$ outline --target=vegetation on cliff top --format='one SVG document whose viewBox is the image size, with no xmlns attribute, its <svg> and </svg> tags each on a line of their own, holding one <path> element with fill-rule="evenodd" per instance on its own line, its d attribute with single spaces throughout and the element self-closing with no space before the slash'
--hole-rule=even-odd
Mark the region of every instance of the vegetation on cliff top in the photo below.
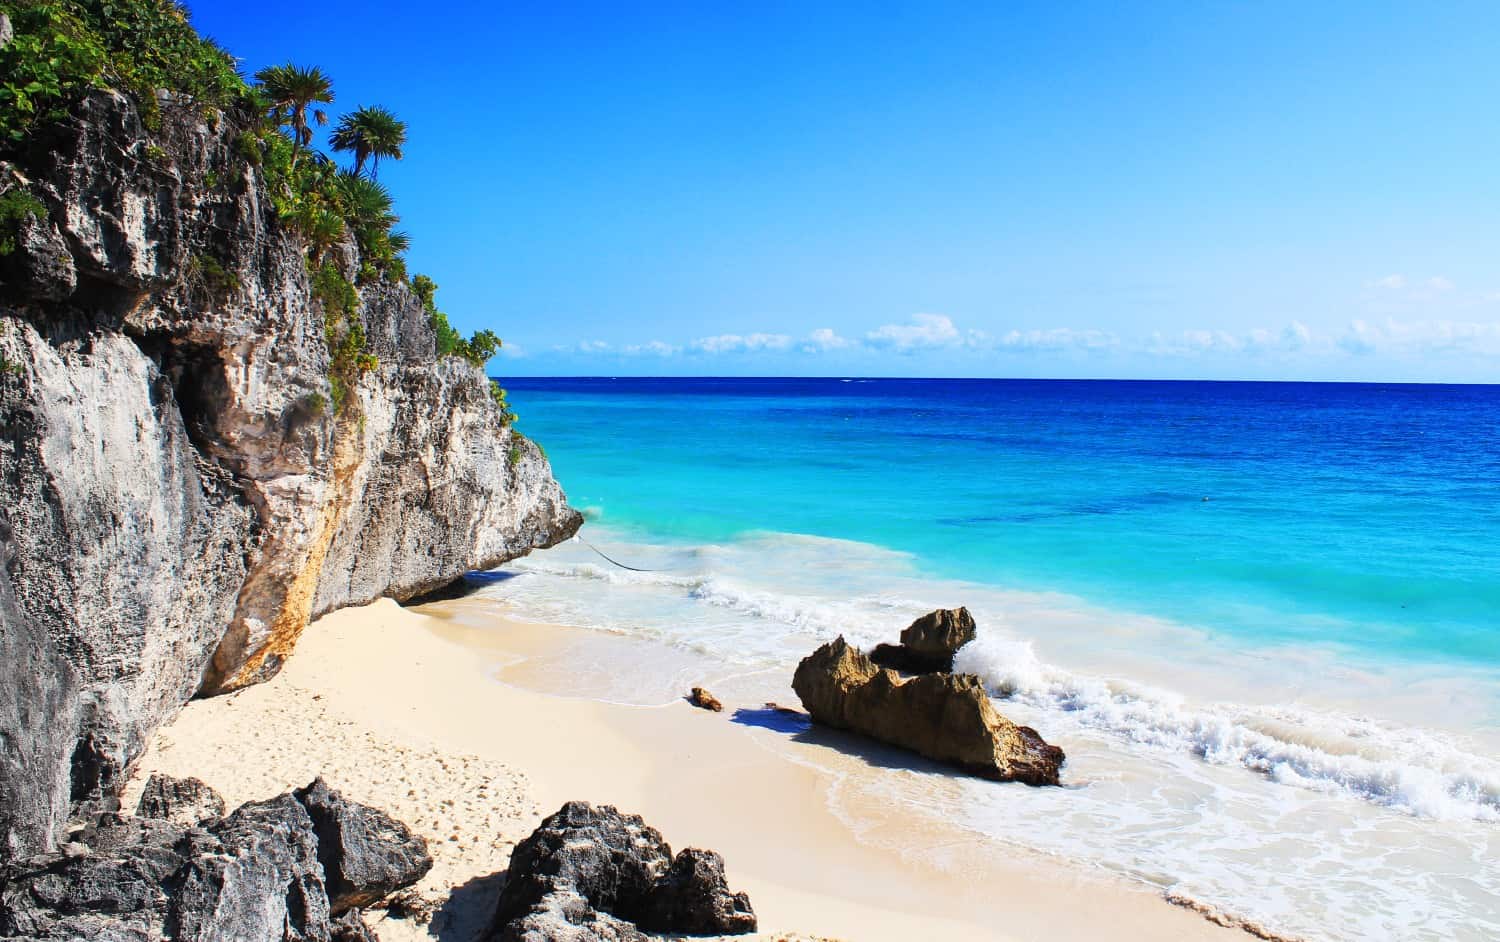
<svg viewBox="0 0 1500 942">
<path fill-rule="evenodd" d="M 179 105 L 199 108 L 210 124 L 233 112 L 239 132 L 234 143 L 236 154 L 260 170 L 280 218 L 300 233 L 307 244 L 313 297 L 323 306 L 335 405 L 343 403 L 348 384 L 377 363 L 365 352 L 356 285 L 408 281 L 405 257 L 411 238 L 399 229 L 391 193 L 375 179 L 382 158 L 402 159 L 407 126 L 385 107 L 362 106 L 340 118 L 328 140 L 334 152 L 351 154 L 354 166 L 345 170 L 313 147 L 313 127 L 330 122 L 324 106 L 336 101 L 332 79 L 320 69 L 288 63 L 263 68 L 248 82 L 229 53 L 194 30 L 184 7 L 171 0 L 0 0 L 0 9 L 10 20 L 15 36 L 0 49 L 0 152 L 24 143 L 33 132 L 68 117 L 71 107 L 91 90 L 113 88 L 129 93 L 137 103 L 147 131 L 160 131 L 163 90 Z M 428 313 L 440 356 L 458 356 L 480 367 L 501 347 L 500 338 L 487 328 L 464 340 L 432 302 L 437 284 L 421 274 L 408 282 Z M 12 231 L 41 206 L 20 188 L 0 193 L 0 213 Z M 352 283 L 325 256 L 348 237 L 358 245 L 360 264 Z M 189 274 L 231 290 L 235 286 L 198 259 Z M 512 420 L 501 390 L 497 395 L 507 422 Z M 13 238 L 0 240 L 0 250 L 13 249 Z"/>
</svg>

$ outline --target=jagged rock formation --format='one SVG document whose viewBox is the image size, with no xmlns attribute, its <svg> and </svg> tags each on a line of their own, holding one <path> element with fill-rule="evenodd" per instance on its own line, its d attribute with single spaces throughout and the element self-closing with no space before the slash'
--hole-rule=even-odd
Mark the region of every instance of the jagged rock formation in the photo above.
<svg viewBox="0 0 1500 942">
<path fill-rule="evenodd" d="M 904 679 L 894 671 L 880 667 L 841 637 L 824 645 L 798 664 L 792 686 L 815 722 L 858 732 L 989 779 L 1056 786 L 1064 751 L 1045 742 L 1035 730 L 1012 723 L 994 709 L 979 677 L 967 674 L 930 673 Z"/>
<path fill-rule="evenodd" d="M 947 672 L 952 670 L 954 656 L 961 647 L 974 639 L 976 632 L 975 622 L 966 607 L 955 609 L 934 611 L 917 619 L 901 632 L 899 645 L 879 644 L 868 654 L 873 661 L 882 666 L 909 673 Z"/>
<path fill-rule="evenodd" d="M 320 942 L 371 939 L 351 899 L 374 901 L 421 878 L 432 865 L 421 839 L 375 810 L 343 799 L 319 780 L 298 792 L 244 805 L 227 817 L 196 826 L 103 812 L 68 848 L 74 852 L 41 856 L 13 865 L 0 882 L 0 938 L 203 941 L 236 939 Z M 408 858 L 414 841 L 421 845 L 422 863 L 404 868 L 402 881 L 392 885 L 384 872 L 375 883 L 348 883 L 349 875 L 369 872 L 368 857 Z M 365 828 L 358 845 L 326 821 L 330 815 L 341 821 L 384 821 L 395 827 Z M 173 819 L 185 811 L 171 796 L 192 793 L 196 804 L 200 789 L 167 788 L 163 808 Z M 336 882 L 346 889 L 329 895 Z"/>
<path fill-rule="evenodd" d="M 755 931 L 758 924 L 747 895 L 728 891 L 722 858 L 710 851 L 686 849 L 674 857 L 661 835 L 638 816 L 624 815 L 609 805 L 597 808 L 582 802 L 568 802 L 515 848 L 494 919 L 485 939 L 500 942 L 646 942 L 646 933 L 705 935 L 743 934 Z"/>
<path fill-rule="evenodd" d="M 319 858 L 322 862 L 331 910 L 337 913 L 352 908 L 365 907 L 397 890 L 415 883 L 430 870 L 433 862 L 424 839 L 413 833 L 402 823 L 374 808 L 345 800 L 320 778 L 294 794 L 310 815 L 319 839 Z"/>
<path fill-rule="evenodd" d="M 80 709 L 77 677 L 49 634 L 17 604 L 9 573 L 14 548 L 5 506 L 0 503 L 0 662 L 4 679 L 0 683 L 0 862 L 52 846 L 57 825 L 70 810 L 70 757 L 73 750 Z"/>
<path fill-rule="evenodd" d="M 7 722 L 0 757 L 0 845 L 9 857 L 50 849 L 68 810 L 112 809 L 126 771 L 155 728 L 195 695 L 226 692 L 273 676 L 312 615 L 385 596 L 402 599 L 572 535 L 582 518 L 568 507 L 541 451 L 503 424 L 482 372 L 459 359 L 438 359 L 428 314 L 402 282 L 362 286 L 356 315 L 380 364 L 351 383 L 346 408 L 334 410 L 322 303 L 312 295 L 305 246 L 279 219 L 263 177 L 234 144 L 246 117 L 159 95 L 160 127 L 148 133 L 131 97 L 98 90 L 79 103 L 70 117 L 0 151 L 0 189 L 21 188 L 45 208 L 45 218 L 16 221 L 14 250 L 0 257 L 0 503 L 7 517 L 0 582 L 0 716 Z M 327 253 L 349 279 L 359 267 L 357 247 L 347 240 Z"/>
</svg>

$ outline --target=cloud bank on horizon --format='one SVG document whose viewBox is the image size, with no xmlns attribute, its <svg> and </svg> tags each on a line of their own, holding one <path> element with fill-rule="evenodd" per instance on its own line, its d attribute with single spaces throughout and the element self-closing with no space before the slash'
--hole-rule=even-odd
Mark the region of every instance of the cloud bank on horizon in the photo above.
<svg viewBox="0 0 1500 942">
<path fill-rule="evenodd" d="M 1166 379 L 1174 374 L 1172 366 L 1212 360 L 1217 368 L 1238 362 L 1253 376 L 1259 367 L 1273 364 L 1281 370 L 1301 362 L 1327 377 L 1329 365 L 1342 361 L 1355 366 L 1360 360 L 1401 361 L 1449 369 L 1454 361 L 1470 361 L 1477 372 L 1459 381 L 1500 382 L 1500 294 L 1459 297 L 1454 283 L 1444 276 L 1413 277 L 1391 273 L 1366 284 L 1371 299 L 1416 309 L 1435 306 L 1469 309 L 1472 317 L 1377 314 L 1352 318 L 1338 327 L 1316 328 L 1294 318 L 1278 325 L 1239 331 L 1207 328 L 1132 334 L 1114 330 L 1067 326 L 989 331 L 967 327 L 951 315 L 921 311 L 902 321 L 877 324 L 860 333 L 821 326 L 801 334 L 761 331 L 678 338 L 651 337 L 623 342 L 590 339 L 547 347 L 535 354 L 513 346 L 506 350 L 512 369 L 527 360 L 546 371 L 587 374 L 606 370 L 639 373 L 787 372 L 803 373 L 867 371 L 884 375 L 930 375 L 933 363 L 944 363 L 948 375 L 1011 375 L 1023 364 L 1039 368 L 1068 366 L 1056 375 L 1106 374 L 1112 366 L 1157 364 Z M 1395 379 L 1427 379 L 1419 373 Z M 1349 378 L 1361 378 L 1356 367 Z"/>
</svg>

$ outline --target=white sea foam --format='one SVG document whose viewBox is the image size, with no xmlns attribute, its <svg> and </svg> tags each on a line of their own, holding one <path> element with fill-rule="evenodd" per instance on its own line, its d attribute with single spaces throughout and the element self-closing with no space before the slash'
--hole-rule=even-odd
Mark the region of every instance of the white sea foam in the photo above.
<svg viewBox="0 0 1500 942">
<path fill-rule="evenodd" d="M 1274 710 L 1230 704 L 1192 705 L 1172 692 L 1072 673 L 1040 662 L 1029 642 L 984 636 L 965 646 L 955 658 L 955 670 L 978 674 L 994 695 L 1065 714 L 1081 727 L 1104 731 L 1137 744 L 1189 753 L 1215 765 L 1241 765 L 1285 784 L 1329 792 L 1340 792 L 1415 815 L 1443 819 L 1500 820 L 1500 763 L 1463 750 L 1439 732 L 1384 727 L 1362 718 L 1288 709 Z"/>
<path fill-rule="evenodd" d="M 709 681 L 716 693 L 745 703 L 784 697 L 792 665 L 815 644 L 841 633 L 862 647 L 890 639 L 912 618 L 935 607 L 967 604 L 980 624 L 980 640 L 961 651 L 958 667 L 982 675 L 1006 715 L 1037 728 L 1068 750 L 1067 789 L 1013 789 L 926 773 L 852 769 L 839 793 L 955 823 L 991 840 L 1079 859 L 1239 916 L 1313 939 L 1481 939 L 1499 937 L 1500 767 L 1467 739 L 1469 723 L 1459 720 L 1438 731 L 1456 703 L 1488 705 L 1495 687 L 1454 672 L 1352 667 L 1323 650 L 1304 648 L 1238 650 L 1188 626 L 1094 609 L 1072 598 L 934 579 L 915 570 L 910 557 L 865 544 L 766 532 L 699 546 L 648 542 L 591 523 L 589 542 L 643 573 L 616 568 L 576 541 L 508 566 L 521 576 L 495 583 L 483 594 L 538 619 L 601 629 L 597 646 L 574 649 L 554 667 L 561 684 L 576 691 L 580 669 L 600 678 L 612 698 L 652 704 L 675 699 L 685 684 Z M 622 635 L 668 646 L 631 653 L 618 645 Z M 1278 702 L 1287 690 L 1300 691 L 1300 703 Z M 1048 827 L 1017 829 L 1017 821 L 1047 821 Z"/>
<path fill-rule="evenodd" d="M 1243 767 L 1283 784 L 1361 799 L 1412 815 L 1451 820 L 1500 821 L 1500 763 L 1466 750 L 1439 731 L 1406 728 L 1334 712 L 1225 703 L 1197 703 L 1163 686 L 1066 670 L 1039 660 L 1031 643 L 985 621 L 986 630 L 959 654 L 956 668 L 981 675 L 995 696 L 1051 713 L 1080 728 L 1107 734 L 1132 745 L 1187 754 L 1214 765 Z M 756 533 L 729 545 L 673 546 L 633 543 L 622 551 L 632 563 L 660 564 L 661 570 L 639 572 L 555 552 L 518 562 L 515 568 L 537 575 L 665 593 L 679 604 L 674 624 L 657 625 L 643 617 L 636 633 L 759 668 L 789 657 L 786 636 L 823 640 L 840 633 L 864 647 L 889 638 L 906 619 L 941 604 L 891 591 L 860 591 L 891 586 L 891 573 L 909 566 L 909 557 L 866 544 L 793 534 Z M 823 573 L 881 571 L 879 581 L 845 580 L 852 595 L 835 596 Z M 597 600 L 590 596 L 564 617 L 589 627 L 620 628 L 599 619 Z M 661 602 L 642 599 L 642 615 Z M 761 572 L 754 582 L 745 574 Z"/>
</svg>

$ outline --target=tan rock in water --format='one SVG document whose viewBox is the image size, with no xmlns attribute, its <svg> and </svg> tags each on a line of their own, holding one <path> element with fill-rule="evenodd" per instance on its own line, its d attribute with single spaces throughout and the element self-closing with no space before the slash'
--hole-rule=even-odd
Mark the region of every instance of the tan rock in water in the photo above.
<svg viewBox="0 0 1500 942">
<path fill-rule="evenodd" d="M 815 722 L 861 733 L 989 779 L 1056 786 L 1064 751 L 1045 742 L 1035 730 L 1013 723 L 995 711 L 979 677 L 967 674 L 930 673 L 908 678 L 882 668 L 841 637 L 819 648 L 800 663 L 794 675 L 793 687 Z"/>
<path fill-rule="evenodd" d="M 702 687 L 693 687 L 687 699 L 694 706 L 714 712 L 723 712 L 723 703 Z"/>
<path fill-rule="evenodd" d="M 974 639 L 976 632 L 976 623 L 965 607 L 955 609 L 937 610 L 919 618 L 901 632 L 901 645 L 880 644 L 869 655 L 879 665 L 910 673 L 924 673 L 936 671 L 951 671 L 954 656 L 961 647 Z"/>
</svg>

